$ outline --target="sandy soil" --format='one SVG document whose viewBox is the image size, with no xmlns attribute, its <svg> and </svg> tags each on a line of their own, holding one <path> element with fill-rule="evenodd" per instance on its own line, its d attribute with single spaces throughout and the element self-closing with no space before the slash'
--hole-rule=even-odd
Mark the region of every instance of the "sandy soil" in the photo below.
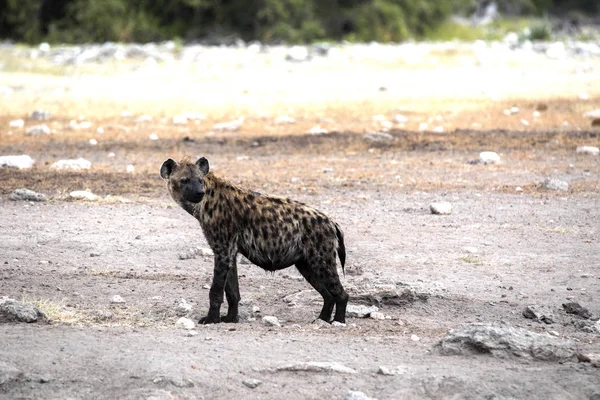
<svg viewBox="0 0 600 400">
<path fill-rule="evenodd" d="M 600 105 L 596 72 L 581 76 L 566 62 L 549 61 L 546 73 L 565 89 L 572 77 L 576 87 L 556 98 L 536 91 L 492 101 L 469 84 L 469 99 L 451 100 L 448 92 L 428 103 L 423 98 L 403 112 L 411 121 L 403 127 L 395 126 L 383 141 L 371 141 L 363 135 L 380 127 L 372 115 L 382 113 L 391 119 L 400 104 L 410 104 L 412 93 L 380 92 L 367 84 L 355 97 L 317 106 L 296 104 L 291 112 L 285 102 L 296 88 L 283 88 L 283 105 L 276 106 L 279 89 L 249 95 L 245 126 L 238 132 L 210 133 L 210 126 L 220 118 L 239 116 L 235 104 L 195 126 L 175 127 L 169 123 L 174 105 L 164 106 L 152 122 L 140 124 L 120 117 L 123 100 L 99 100 L 79 85 L 88 78 L 100 90 L 110 77 L 81 77 L 71 98 L 54 104 L 42 94 L 56 83 L 54 77 L 13 75 L 23 87 L 0 117 L 4 123 L 27 114 L 37 107 L 51 107 L 53 135 L 29 137 L 20 130 L 0 131 L 0 155 L 27 153 L 37 160 L 33 170 L 0 169 L 0 295 L 34 303 L 48 314 L 50 324 L 0 324 L 0 398 L 228 399 L 233 398 L 341 399 L 351 389 L 379 399 L 600 399 L 600 371 L 588 363 L 556 363 L 487 355 L 441 356 L 434 346 L 450 328 L 473 322 L 520 327 L 574 341 L 583 354 L 600 354 L 600 334 L 580 331 L 561 305 L 574 300 L 600 316 L 600 158 L 574 152 L 578 145 L 600 145 L 599 133 L 581 114 Z M 175 326 L 177 305 L 183 298 L 193 307 L 190 317 L 195 321 L 207 311 L 212 258 L 179 259 L 188 249 L 207 246 L 197 222 L 169 200 L 158 172 L 162 160 L 186 154 L 207 156 L 216 173 L 263 192 L 293 197 L 323 210 L 343 226 L 348 254 L 344 284 L 351 294 L 377 286 L 407 287 L 425 296 L 405 306 L 380 304 L 384 320 L 349 318 L 345 328 L 312 323 L 322 307 L 319 295 L 292 269 L 268 275 L 253 265 L 239 265 L 243 322 L 196 327 L 197 337 Z M 297 362 L 339 362 L 357 373 L 280 371 L 276 369 Z M 87 172 L 56 172 L 48 166 L 59 158 L 88 158 L 94 166 Z M 523 318 L 523 309 L 532 303 L 552 308 L 557 321 L 550 325 Z M 46 193 L 50 201 L 37 203 L 7 200 L 10 193 L 20 186 Z M 104 128 L 104 134 L 70 129 L 68 121 L 87 108 L 87 119 Z M 306 135 L 306 130 L 328 115 L 336 120 L 327 136 Z M 499 152 L 502 162 L 494 166 L 472 163 L 483 149 Z M 69 200 L 68 192 L 87 188 L 101 197 L 96 203 Z M 539 183 L 549 176 L 569 182 L 569 191 L 547 191 Z M 285 109 L 299 119 L 296 125 L 276 126 L 271 117 Z M 452 215 L 431 215 L 428 204 L 440 200 L 452 203 Z M 435 77 L 425 93 L 444 86 L 438 70 L 428 70 L 420 80 Z M 534 76 L 539 67 L 520 66 L 503 77 Z M 519 119 L 534 120 L 531 114 L 542 101 L 548 108 L 537 122 L 525 125 Z M 421 121 L 446 127 L 443 133 L 417 130 Z M 283 327 L 265 326 L 262 316 L 277 316 Z M 516 105 L 522 110 L 518 116 L 503 115 L 504 108 Z M 220 88 L 196 82 L 208 97 Z M 377 374 L 380 366 L 397 369 L 393 376 Z M 242 382 L 252 378 L 263 382 L 253 390 Z M 587 88 L 590 99 L 576 100 L 577 92 Z M 110 303 L 115 294 L 125 299 L 123 304 Z M 160 140 L 148 141 L 149 132 L 157 132 Z M 124 173 L 128 164 L 134 164 L 136 173 Z M 255 109 L 275 109 L 267 117 Z M 269 98 L 261 107 L 251 101 Z M 147 105 L 133 102 L 133 110 Z M 96 136 L 98 146 L 87 143 Z"/>
</svg>

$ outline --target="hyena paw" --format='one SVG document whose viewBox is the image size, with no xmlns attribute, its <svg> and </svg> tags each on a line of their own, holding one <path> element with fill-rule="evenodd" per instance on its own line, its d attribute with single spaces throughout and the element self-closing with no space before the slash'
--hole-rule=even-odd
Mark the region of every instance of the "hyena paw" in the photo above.
<svg viewBox="0 0 600 400">
<path fill-rule="evenodd" d="M 204 317 L 199 320 L 199 324 L 203 324 L 201 325 L 208 324 L 215 324 L 221 322 L 221 318 L 217 316 L 216 318 L 209 315 L 205 316 L 207 317 Z"/>
</svg>

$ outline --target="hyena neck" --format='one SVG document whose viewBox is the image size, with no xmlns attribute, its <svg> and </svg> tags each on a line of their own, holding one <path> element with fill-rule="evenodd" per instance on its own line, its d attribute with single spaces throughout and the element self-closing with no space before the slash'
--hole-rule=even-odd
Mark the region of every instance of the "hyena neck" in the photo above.
<svg viewBox="0 0 600 400">
<path fill-rule="evenodd" d="M 196 204 L 190 202 L 183 199 L 181 199 L 178 203 L 184 210 L 190 214 L 190 215 L 195 216 L 195 214 Z"/>
</svg>

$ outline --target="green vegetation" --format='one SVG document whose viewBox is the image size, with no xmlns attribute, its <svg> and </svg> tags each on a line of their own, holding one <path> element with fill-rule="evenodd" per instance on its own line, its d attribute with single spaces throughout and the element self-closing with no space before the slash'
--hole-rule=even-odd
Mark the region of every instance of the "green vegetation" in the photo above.
<svg viewBox="0 0 600 400">
<path fill-rule="evenodd" d="M 54 0 L 0 0 L 0 37 L 20 42 L 35 43 L 42 41 L 73 43 L 114 41 L 131 42 L 145 42 L 172 39 L 183 41 L 226 37 L 265 41 L 284 41 L 292 43 L 335 40 L 397 42 L 409 39 L 470 39 L 494 35 L 494 26 L 474 27 L 450 21 L 449 17 L 454 14 L 468 15 L 475 11 L 480 0 L 263 0 Z M 540 17 L 554 13 L 581 18 L 600 11 L 598 0 L 504 0 L 497 2 L 504 15 Z M 542 21 L 529 27 L 531 39 L 547 39 L 550 34 L 549 23 Z"/>
</svg>

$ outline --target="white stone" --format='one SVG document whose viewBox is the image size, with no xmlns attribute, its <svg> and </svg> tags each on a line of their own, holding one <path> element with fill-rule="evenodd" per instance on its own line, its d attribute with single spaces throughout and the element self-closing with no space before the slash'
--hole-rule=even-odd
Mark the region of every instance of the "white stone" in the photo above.
<svg viewBox="0 0 600 400">
<path fill-rule="evenodd" d="M 529 126 L 529 122 L 527 120 L 523 119 L 520 120 L 520 121 L 522 125 L 527 126 Z"/>
<path fill-rule="evenodd" d="M 10 155 L 8 156 L 0 156 L 0 167 L 5 167 L 21 169 L 25 169 L 33 167 L 34 160 L 28 155 Z"/>
<path fill-rule="evenodd" d="M 371 313 L 376 312 L 380 309 L 376 306 L 370 306 L 360 305 L 348 304 L 346 310 L 346 316 L 350 318 L 364 318 L 369 317 Z"/>
<path fill-rule="evenodd" d="M 134 121 L 137 123 L 151 122 L 153 118 L 149 115 L 147 114 L 145 114 L 140 116 Z"/>
<path fill-rule="evenodd" d="M 343 400 L 377 400 L 367 396 L 365 393 L 358 391 L 354 391 L 350 390 L 344 394 Z"/>
<path fill-rule="evenodd" d="M 244 117 L 240 117 L 240 118 L 231 121 L 218 123 L 214 125 L 213 124 L 212 130 L 215 131 L 221 132 L 225 131 L 229 131 L 231 132 L 236 131 L 240 129 L 244 121 Z"/>
<path fill-rule="evenodd" d="M 479 251 L 476 247 L 470 246 L 466 246 L 462 247 L 462 250 L 467 253 L 472 254 L 478 254 L 479 252 Z"/>
<path fill-rule="evenodd" d="M 432 214 L 443 215 L 447 215 L 451 214 L 452 210 L 452 206 L 449 202 L 445 202 L 441 201 L 443 202 L 434 202 L 429 205 L 430 210 Z"/>
<path fill-rule="evenodd" d="M 276 317 L 272 316 L 264 316 L 262 319 L 263 323 L 268 326 L 274 326 L 281 327 L 281 325 L 279 321 Z"/>
<path fill-rule="evenodd" d="M 393 118 L 393 122 L 397 124 L 401 124 L 406 123 L 408 122 L 408 118 L 405 116 L 401 114 L 396 114 Z"/>
<path fill-rule="evenodd" d="M 73 191 L 69 193 L 69 196 L 73 199 L 83 200 L 94 201 L 98 199 L 98 196 L 88 191 Z"/>
<path fill-rule="evenodd" d="M 174 125 L 185 125 L 188 123 L 188 119 L 184 116 L 183 115 L 179 115 L 174 117 L 173 116 L 172 123 Z"/>
<path fill-rule="evenodd" d="M 595 119 L 600 118 L 600 109 L 596 109 L 589 111 L 584 114 L 584 117 L 592 119 Z"/>
<path fill-rule="evenodd" d="M 257 387 L 262 384 L 262 381 L 261 381 L 257 379 L 247 379 L 242 382 L 242 383 L 246 386 L 252 389 L 256 388 Z"/>
<path fill-rule="evenodd" d="M 562 191 L 568 191 L 569 189 L 569 184 L 565 181 L 553 178 L 548 178 L 544 180 L 542 184 L 544 188 L 551 190 Z"/>
<path fill-rule="evenodd" d="M 307 131 L 307 133 L 313 135 L 317 135 L 328 134 L 328 130 L 324 128 L 321 128 L 320 125 L 316 125 Z"/>
<path fill-rule="evenodd" d="M 296 122 L 295 118 L 286 115 L 282 115 L 277 117 L 274 122 L 277 124 L 295 124 Z"/>
<path fill-rule="evenodd" d="M 433 132 L 438 133 L 443 133 L 445 129 L 444 128 L 443 126 L 436 126 L 433 130 Z"/>
<path fill-rule="evenodd" d="M 47 125 L 43 124 L 42 125 L 38 125 L 31 127 L 26 130 L 26 134 L 29 135 L 35 135 L 50 134 L 51 132 L 50 128 Z"/>
<path fill-rule="evenodd" d="M 13 120 L 9 122 L 9 127 L 12 128 L 23 128 L 24 126 L 24 120 L 22 119 L 16 119 L 18 120 Z"/>
<path fill-rule="evenodd" d="M 252 312 L 255 313 L 259 313 L 260 311 L 260 307 L 256 306 L 252 306 Z"/>
<path fill-rule="evenodd" d="M 104 128 L 102 127 L 98 127 L 96 130 L 97 133 L 100 134 L 104 134 Z"/>
<path fill-rule="evenodd" d="M 135 166 L 130 164 L 131 165 L 127 165 L 126 170 L 127 173 L 134 173 L 135 171 Z"/>
<path fill-rule="evenodd" d="M 419 132 L 420 131 L 424 131 L 428 129 L 428 124 L 424 122 L 421 122 L 418 127 Z"/>
<path fill-rule="evenodd" d="M 185 317 L 182 317 L 178 319 L 175 324 L 176 326 L 181 328 L 190 330 L 194 328 L 195 327 L 195 323 L 190 319 Z"/>
<path fill-rule="evenodd" d="M 132 112 L 127 110 L 125 110 L 120 113 L 121 118 L 132 118 L 133 116 Z"/>
<path fill-rule="evenodd" d="M 307 47 L 305 46 L 300 46 L 296 45 L 298 46 L 293 46 L 289 49 L 285 58 L 288 61 L 299 62 L 306 61 L 310 59 L 310 55 Z"/>
<path fill-rule="evenodd" d="M 414 334 L 411 335 L 411 340 L 415 342 L 420 341 L 420 337 Z"/>
<path fill-rule="evenodd" d="M 89 140 L 89 144 L 93 146 L 97 145 L 98 143 L 96 139 L 93 138 Z"/>
<path fill-rule="evenodd" d="M 579 146 L 578 148 L 577 146 L 576 152 L 579 153 L 589 154 L 597 156 L 600 154 L 600 150 L 598 147 L 590 146 Z"/>
<path fill-rule="evenodd" d="M 198 336 L 198 332 L 194 330 L 190 330 L 187 332 L 187 336 L 189 337 L 193 337 Z"/>
<path fill-rule="evenodd" d="M 479 153 L 479 159 L 481 163 L 486 164 L 492 164 L 497 163 L 500 161 L 500 157 L 496 152 L 488 151 L 484 151 Z"/>
<path fill-rule="evenodd" d="M 115 295 L 110 299 L 110 303 L 115 304 L 121 304 L 125 303 L 125 300 L 119 295 Z"/>
<path fill-rule="evenodd" d="M 192 309 L 192 306 L 188 303 L 187 303 L 185 299 L 182 298 L 178 304 L 176 305 L 175 310 L 176 314 L 179 316 L 187 315 Z"/>
<path fill-rule="evenodd" d="M 158 135 L 154 133 L 151 133 L 149 136 L 149 140 L 155 141 L 159 139 Z"/>
<path fill-rule="evenodd" d="M 76 159 L 69 159 L 61 160 L 57 161 L 50 166 L 51 169 L 64 170 L 74 170 L 91 169 L 91 162 L 82 158 Z"/>
<path fill-rule="evenodd" d="M 370 318 L 372 319 L 383 320 L 385 319 L 385 315 L 383 313 L 376 311 L 370 313 Z"/>
</svg>

